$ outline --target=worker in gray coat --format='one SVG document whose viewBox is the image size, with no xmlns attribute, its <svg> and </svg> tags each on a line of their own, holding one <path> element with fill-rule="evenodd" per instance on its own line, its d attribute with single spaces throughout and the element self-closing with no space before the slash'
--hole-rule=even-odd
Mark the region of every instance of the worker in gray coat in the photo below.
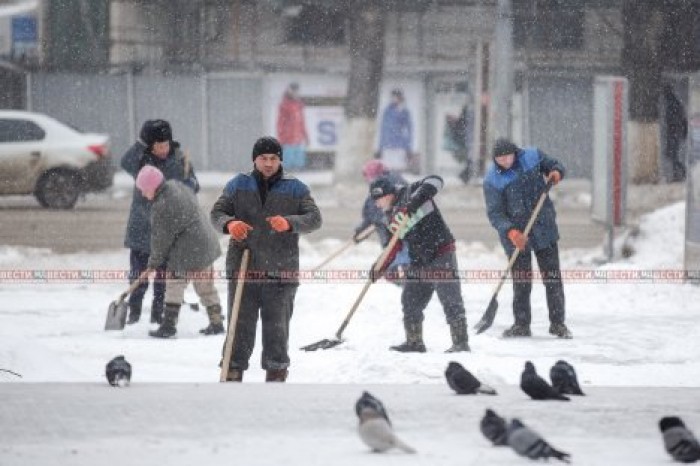
<svg viewBox="0 0 700 466">
<path fill-rule="evenodd" d="M 166 120 L 146 120 L 141 129 L 139 139 L 126 151 L 121 160 L 121 167 L 135 179 L 140 169 L 146 165 L 153 165 L 162 172 L 166 180 L 175 179 L 184 183 L 196 193 L 200 189 L 192 165 L 178 143 L 173 138 L 171 126 Z M 127 224 L 124 245 L 130 249 L 130 282 L 136 280 L 145 269 L 149 259 L 150 249 L 150 205 L 135 186 Z M 163 278 L 165 274 L 165 268 L 159 264 L 153 286 L 153 298 L 151 310 L 151 323 L 162 323 L 165 284 Z M 148 287 L 148 281 L 144 281 L 129 295 L 129 314 L 127 324 L 133 324 L 139 321 L 143 299 Z"/>
<path fill-rule="evenodd" d="M 274 137 L 262 137 L 255 142 L 252 153 L 254 168 L 252 172 L 238 174 L 226 184 L 222 194 L 212 208 L 211 219 L 217 231 L 231 235 L 226 264 L 229 281 L 229 311 L 236 287 L 235 273 L 240 270 L 243 252 L 247 248 L 250 252 L 249 277 L 255 278 L 246 282 L 242 294 L 231 360 L 226 381 L 241 381 L 254 347 L 258 315 L 262 321 L 262 367 L 266 372 L 266 382 L 285 382 L 290 362 L 288 354 L 289 324 L 298 283 L 297 274 L 299 270 L 299 235 L 319 229 L 323 220 L 306 184 L 284 172 L 282 167 L 283 153 L 280 143 Z"/>
<path fill-rule="evenodd" d="M 161 264 L 166 264 L 167 273 L 166 278 L 165 308 L 163 321 L 157 330 L 148 332 L 150 336 L 158 338 L 169 338 L 175 336 L 179 312 L 187 285 L 191 281 L 202 303 L 206 308 L 209 319 L 209 326 L 199 332 L 209 335 L 224 333 L 219 295 L 214 286 L 214 274 L 212 264 L 222 254 L 216 233 L 209 223 L 205 213 L 201 209 L 192 190 L 179 181 L 173 180 L 165 181 L 163 173 L 159 169 L 147 164 L 140 170 L 136 179 L 136 187 L 151 204 L 151 235 L 150 246 L 151 252 L 146 269 L 153 270 Z"/>
</svg>

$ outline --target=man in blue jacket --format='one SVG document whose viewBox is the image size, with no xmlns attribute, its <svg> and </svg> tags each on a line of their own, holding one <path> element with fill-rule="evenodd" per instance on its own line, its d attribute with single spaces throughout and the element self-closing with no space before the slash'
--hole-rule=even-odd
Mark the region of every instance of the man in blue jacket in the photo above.
<svg viewBox="0 0 700 466">
<path fill-rule="evenodd" d="M 554 206 L 548 196 L 527 238 L 523 231 L 547 182 L 558 183 L 564 175 L 564 165 L 535 148 L 520 148 L 507 139 L 498 139 L 494 146 L 494 163 L 489 169 L 485 177 L 483 187 L 489 221 L 498 232 L 502 244 L 507 255 L 511 256 L 516 248 L 521 251 L 512 267 L 513 285 L 513 309 L 515 324 L 503 333 L 503 337 L 529 337 L 531 320 L 530 296 L 532 287 L 532 271 L 531 252 L 535 253 L 546 291 L 550 323 L 549 333 L 560 338 L 573 338 L 565 323 L 565 299 L 559 263 L 558 241 L 559 237 Z"/>
</svg>

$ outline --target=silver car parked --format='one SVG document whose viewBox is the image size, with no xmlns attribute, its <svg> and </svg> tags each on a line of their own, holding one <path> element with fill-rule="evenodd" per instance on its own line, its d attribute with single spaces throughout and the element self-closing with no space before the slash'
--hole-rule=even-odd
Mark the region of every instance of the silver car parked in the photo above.
<svg viewBox="0 0 700 466">
<path fill-rule="evenodd" d="M 42 206 L 55 209 L 72 209 L 80 195 L 87 192 L 104 190 L 112 185 L 115 170 L 109 150 L 109 136 L 104 134 L 83 133 L 43 114 L 23 111 L 0 110 L 0 195 L 10 195 L 33 194 Z"/>
</svg>

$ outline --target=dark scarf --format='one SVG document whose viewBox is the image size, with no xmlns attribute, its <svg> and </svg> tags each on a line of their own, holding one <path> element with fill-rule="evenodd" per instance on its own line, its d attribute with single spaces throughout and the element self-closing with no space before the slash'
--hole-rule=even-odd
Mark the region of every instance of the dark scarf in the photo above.
<svg viewBox="0 0 700 466">
<path fill-rule="evenodd" d="M 262 204 L 264 205 L 266 201 L 267 195 L 276 183 L 282 178 L 283 174 L 283 168 L 280 166 L 279 170 L 273 175 L 269 179 L 265 179 L 261 172 L 254 168 L 253 175 L 256 181 L 258 188 Z"/>
</svg>

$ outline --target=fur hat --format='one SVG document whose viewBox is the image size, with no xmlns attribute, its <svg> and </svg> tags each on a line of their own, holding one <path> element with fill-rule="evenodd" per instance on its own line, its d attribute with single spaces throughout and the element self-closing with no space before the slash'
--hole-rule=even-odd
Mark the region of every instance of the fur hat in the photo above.
<svg viewBox="0 0 700 466">
<path fill-rule="evenodd" d="M 159 142 L 172 141 L 172 129 L 168 121 L 160 119 L 154 120 L 147 120 L 143 125 L 141 129 L 140 136 L 141 140 L 150 148 L 154 143 Z"/>
<path fill-rule="evenodd" d="M 153 192 L 164 182 L 164 175 L 159 169 L 151 165 L 145 165 L 139 172 L 136 178 L 136 186 L 142 193 Z"/>
<path fill-rule="evenodd" d="M 380 176 L 371 183 L 369 191 L 372 199 L 375 200 L 390 194 L 396 194 L 398 188 L 391 181 L 387 176 Z"/>
<path fill-rule="evenodd" d="M 388 170 L 382 161 L 375 159 L 370 160 L 364 164 L 362 171 L 363 176 L 367 182 L 370 182 L 385 174 Z"/>
<path fill-rule="evenodd" d="M 494 158 L 499 156 L 516 153 L 520 150 L 519 147 L 509 140 L 505 138 L 500 138 L 495 141 L 493 151 L 493 156 Z"/>
<path fill-rule="evenodd" d="M 263 136 L 257 140 L 254 144 L 252 152 L 252 160 L 254 161 L 259 155 L 266 154 L 275 154 L 279 156 L 280 160 L 283 160 L 283 151 L 281 146 L 279 142 L 276 138 L 269 136 Z"/>
</svg>

